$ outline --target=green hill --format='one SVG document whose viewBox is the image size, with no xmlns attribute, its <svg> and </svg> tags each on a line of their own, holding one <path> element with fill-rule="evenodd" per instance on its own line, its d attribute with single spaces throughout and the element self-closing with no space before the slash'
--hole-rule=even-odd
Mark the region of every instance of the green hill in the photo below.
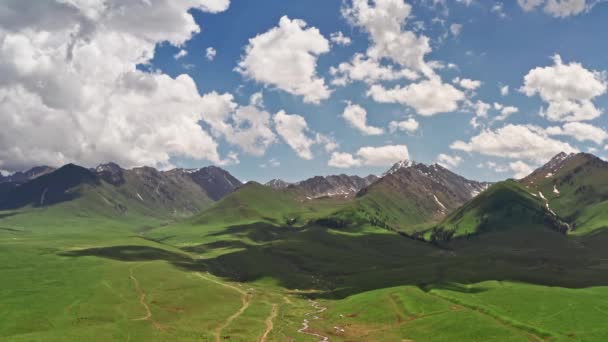
<svg viewBox="0 0 608 342">
<path fill-rule="evenodd" d="M 598 229 L 608 227 L 608 163 L 593 155 L 584 153 L 567 155 L 562 153 L 556 156 L 548 163 L 521 181 L 527 187 L 533 192 L 542 194 L 549 202 L 551 209 L 572 226 L 572 234 L 586 234 Z"/>
<path fill-rule="evenodd" d="M 474 234 L 496 230 L 533 225 L 544 225 L 561 232 L 566 232 L 568 227 L 564 224 L 551 212 L 546 203 L 540 196 L 531 194 L 525 187 L 515 181 L 510 180 L 496 184 L 451 214 L 436 227 L 426 233 L 425 237 L 431 239 L 443 239 Z"/>
</svg>

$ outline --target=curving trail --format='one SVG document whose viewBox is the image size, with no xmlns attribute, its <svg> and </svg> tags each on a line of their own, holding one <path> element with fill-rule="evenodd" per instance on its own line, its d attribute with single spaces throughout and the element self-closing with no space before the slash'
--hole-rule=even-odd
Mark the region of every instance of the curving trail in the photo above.
<svg viewBox="0 0 608 342">
<path fill-rule="evenodd" d="M 266 329 L 264 333 L 261 337 L 259 341 L 260 342 L 266 342 L 268 336 L 273 329 L 274 327 L 273 320 L 277 317 L 278 313 L 278 306 L 277 304 L 273 304 L 270 316 L 266 319 L 265 323 L 266 325 Z"/>
<path fill-rule="evenodd" d="M 145 316 L 138 318 L 132 320 L 135 321 L 151 321 L 155 328 L 159 330 L 163 330 L 163 326 L 154 320 L 152 318 L 152 313 L 146 301 L 146 293 L 141 289 L 140 284 L 138 280 L 134 275 L 134 268 L 130 268 L 129 273 L 130 273 L 130 277 L 134 284 L 136 290 L 139 295 L 139 300 L 140 304 L 144 307 L 146 313 Z"/>
<path fill-rule="evenodd" d="M 301 328 L 296 332 L 319 338 L 319 342 L 329 342 L 329 337 L 327 336 L 321 335 L 314 332 L 309 331 L 310 326 L 310 322 L 308 319 L 304 319 L 302 324 L 302 328 Z M 315 315 L 311 317 L 314 320 L 319 320 L 320 318 L 318 315 L 322 313 L 328 309 L 322 306 L 317 302 L 309 299 L 309 302 L 316 311 L 304 314 L 306 316 Z"/>
<path fill-rule="evenodd" d="M 221 282 L 216 280 L 212 278 L 207 277 L 200 273 L 197 273 L 197 276 L 208 281 L 212 282 L 221 286 L 226 287 L 238 292 L 241 296 L 241 300 L 242 304 L 240 309 L 228 318 L 216 329 L 214 333 L 216 342 L 221 342 L 221 337 L 222 331 L 226 328 L 236 319 L 243 314 L 245 310 L 249 307 L 252 295 L 241 289 L 237 287 L 230 284 Z"/>
</svg>

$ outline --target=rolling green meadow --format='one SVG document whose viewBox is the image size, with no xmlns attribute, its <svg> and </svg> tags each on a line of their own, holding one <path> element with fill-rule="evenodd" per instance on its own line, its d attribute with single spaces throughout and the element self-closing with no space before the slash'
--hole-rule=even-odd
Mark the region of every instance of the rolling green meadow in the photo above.
<svg viewBox="0 0 608 342">
<path fill-rule="evenodd" d="M 253 184 L 233 193 L 205 212 L 185 220 L 173 221 L 135 213 L 120 217 L 98 210 L 86 210 L 75 201 L 48 207 L 6 211 L 0 214 L 0 252 L 2 283 L 0 294 L 0 341 L 61 341 L 72 340 L 109 341 L 366 341 L 603 341 L 608 339 L 608 254 L 604 247 L 608 240 L 608 233 L 600 229 L 588 234 L 565 235 L 532 220 L 513 220 L 510 226 L 437 243 L 412 239 L 401 233 L 364 223 L 335 228 L 316 223 L 316 218 L 343 211 L 346 203 L 325 199 L 303 205 L 288 196 L 283 197 Z M 468 211 L 461 216 L 475 222 Z"/>
</svg>

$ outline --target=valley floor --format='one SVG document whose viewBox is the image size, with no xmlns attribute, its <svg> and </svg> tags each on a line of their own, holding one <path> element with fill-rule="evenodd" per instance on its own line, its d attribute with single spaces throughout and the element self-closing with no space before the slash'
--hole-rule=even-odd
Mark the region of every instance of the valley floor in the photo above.
<svg viewBox="0 0 608 342">
<path fill-rule="evenodd" d="M 67 226 L 56 221 L 45 224 L 9 213 L 0 215 L 0 316 L 0 341 L 387 341 L 605 341 L 608 337 L 608 278 L 608 254 L 592 254 L 607 238 L 602 235 L 591 240 L 569 239 L 532 227 L 524 228 L 532 231 L 524 241 L 505 231 L 463 241 L 439 248 L 372 227 L 362 227 L 346 231 L 336 231 L 320 227 L 283 228 L 260 223 L 251 223 L 223 228 L 199 227 L 183 224 L 144 229 L 132 222 L 93 221 L 85 219 Z"/>
</svg>

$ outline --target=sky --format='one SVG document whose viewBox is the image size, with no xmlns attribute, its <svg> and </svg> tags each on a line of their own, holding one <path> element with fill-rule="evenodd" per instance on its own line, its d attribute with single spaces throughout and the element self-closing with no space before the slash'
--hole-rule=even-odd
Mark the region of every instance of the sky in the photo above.
<svg viewBox="0 0 608 342">
<path fill-rule="evenodd" d="M 608 105 L 608 48 L 604 42 L 608 24 L 608 3 L 595 0 L 309 0 L 305 1 L 283 0 L 48 0 L 36 1 L 4 0 L 0 5 L 0 172 L 9 173 L 39 165 L 60 166 L 69 162 L 89 167 L 112 161 L 126 168 L 146 165 L 164 169 L 220 165 L 242 180 L 266 181 L 277 178 L 295 182 L 318 174 L 380 174 L 401 159 L 440 164 L 468 178 L 491 181 L 524 176 L 559 152 L 589 152 L 605 158 L 608 154 L 605 109 Z"/>
</svg>

